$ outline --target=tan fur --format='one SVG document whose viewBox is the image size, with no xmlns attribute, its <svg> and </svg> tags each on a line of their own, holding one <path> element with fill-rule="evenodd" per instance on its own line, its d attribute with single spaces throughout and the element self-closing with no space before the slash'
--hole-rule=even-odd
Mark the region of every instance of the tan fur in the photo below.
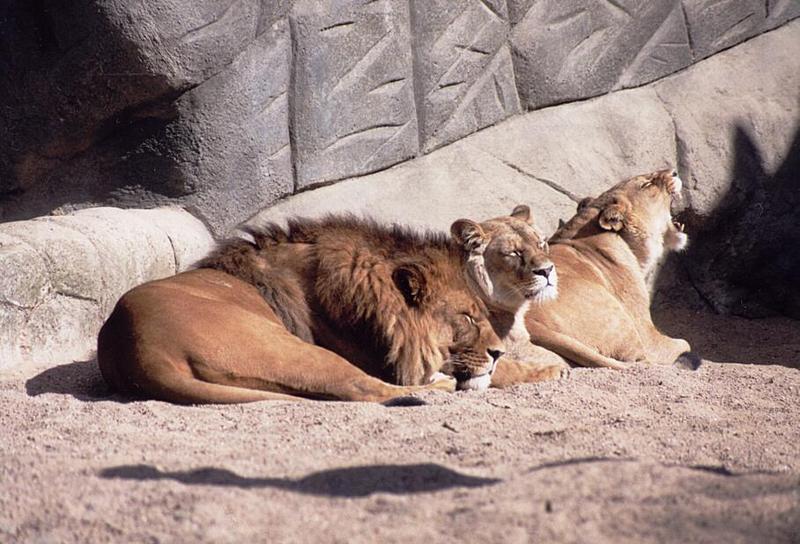
<svg viewBox="0 0 800 544">
<path fill-rule="evenodd" d="M 650 300 L 646 280 L 665 251 L 682 249 L 688 241 L 680 226 L 673 222 L 670 213 L 671 198 L 679 196 L 682 184 L 674 171 L 664 170 L 623 181 L 596 198 L 582 201 L 575 216 L 558 230 L 550 239 L 550 255 L 559 271 L 560 295 L 556 300 L 530 309 L 526 317 L 526 324 L 533 343 L 548 349 L 579 365 L 594 367 L 624 368 L 631 362 L 671 363 L 691 348 L 685 340 L 669 338 L 657 331 L 649 312 Z"/>
<path fill-rule="evenodd" d="M 451 228 L 452 236 L 466 249 L 465 273 L 472 288 L 483 300 L 489 308 L 492 325 L 506 345 L 507 353 L 500 361 L 492 378 L 492 386 L 501 387 L 524 382 L 534 382 L 562 377 L 570 367 L 563 358 L 531 345 L 524 319 L 530 306 L 544 304 L 558 295 L 558 273 L 550 257 L 548 243 L 536 227 L 528 206 L 519 205 L 507 216 L 497 217 L 478 224 L 466 219 L 456 221 Z"/>
<path fill-rule="evenodd" d="M 292 221 L 287 232 L 272 225 L 250 231 L 254 241 L 232 240 L 201 264 L 201 268 L 137 287 L 123 296 L 99 334 L 98 361 L 105 380 L 120 391 L 182 403 L 224 403 L 276 399 L 316 398 L 346 400 L 383 401 L 428 388 L 453 389 L 449 380 L 429 383 L 440 370 L 464 382 L 491 372 L 504 346 L 492 330 L 484 303 L 470 292 L 462 273 L 462 250 L 443 236 L 421 235 L 350 218 L 332 217 L 319 221 Z"/>
</svg>

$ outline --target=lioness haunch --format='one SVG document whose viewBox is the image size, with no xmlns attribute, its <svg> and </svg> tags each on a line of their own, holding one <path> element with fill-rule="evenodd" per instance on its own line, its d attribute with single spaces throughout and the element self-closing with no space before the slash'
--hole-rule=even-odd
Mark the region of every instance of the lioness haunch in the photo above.
<svg viewBox="0 0 800 544">
<path fill-rule="evenodd" d="M 135 287 L 123 296 L 98 334 L 98 362 L 104 379 L 118 391 L 181 403 L 228 403 L 297 398 L 384 401 L 424 389 L 452 389 L 451 380 L 431 381 L 441 372 L 455 376 L 459 382 L 486 387 L 503 351 L 503 344 L 491 328 L 484 303 L 469 290 L 463 272 L 465 248 L 443 235 L 421 234 L 348 217 L 332 217 L 319 221 L 292 221 L 286 231 L 272 225 L 250 231 L 254 241 L 238 239 L 225 243 L 195 270 Z M 520 370 L 522 381 L 536 381 L 550 377 Z"/>
<path fill-rule="evenodd" d="M 543 305 L 530 307 L 525 321 L 532 341 L 581 366 L 623 368 L 633 362 L 641 361 L 668 365 L 679 359 L 681 364 L 696 367 L 700 358 L 691 353 L 686 340 L 667 337 L 657 330 L 650 316 L 650 297 L 646 282 L 666 250 L 682 250 L 689 240 L 682 226 L 673 221 L 670 210 L 672 199 L 681 195 L 682 183 L 674 170 L 664 170 L 624 180 L 597 197 L 584 199 L 579 206 L 578 213 L 558 230 L 550 239 L 550 256 L 559 271 L 560 293 L 558 298 Z"/>
</svg>

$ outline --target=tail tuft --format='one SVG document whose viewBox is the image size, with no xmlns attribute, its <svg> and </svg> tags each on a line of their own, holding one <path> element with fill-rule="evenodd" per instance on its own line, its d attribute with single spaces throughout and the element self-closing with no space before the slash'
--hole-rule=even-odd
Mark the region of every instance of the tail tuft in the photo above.
<svg viewBox="0 0 800 544">
<path fill-rule="evenodd" d="M 673 366 L 680 369 L 694 371 L 698 370 L 702 363 L 702 358 L 696 353 L 690 351 L 682 353 L 673 363 Z"/>
</svg>

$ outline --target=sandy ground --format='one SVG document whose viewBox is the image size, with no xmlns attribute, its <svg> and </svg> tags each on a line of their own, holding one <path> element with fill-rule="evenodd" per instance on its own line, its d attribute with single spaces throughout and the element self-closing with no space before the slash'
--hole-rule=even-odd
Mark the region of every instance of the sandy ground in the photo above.
<svg viewBox="0 0 800 544">
<path fill-rule="evenodd" d="M 26 369 L 0 378 L 0 542 L 545 542 L 800 542 L 800 322 L 781 319 L 751 321 L 672 309 L 658 318 L 665 331 L 685 335 L 708 360 L 697 372 L 663 367 L 642 367 L 626 372 L 577 368 L 563 381 L 478 393 L 426 393 L 427 406 L 394 408 L 358 403 L 264 403 L 227 407 L 179 407 L 159 402 L 129 401 L 110 395 L 92 361 L 69 363 L 46 369 Z"/>
</svg>

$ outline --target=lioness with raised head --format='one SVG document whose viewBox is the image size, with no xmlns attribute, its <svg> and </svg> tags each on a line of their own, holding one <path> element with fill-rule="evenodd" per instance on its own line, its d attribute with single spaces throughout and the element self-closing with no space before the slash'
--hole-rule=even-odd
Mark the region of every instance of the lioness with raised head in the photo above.
<svg viewBox="0 0 800 544">
<path fill-rule="evenodd" d="M 273 225 L 250 231 L 253 241 L 241 239 L 226 243 L 194 270 L 136 287 L 123 296 L 98 334 L 98 362 L 104 379 L 117 390 L 180 403 L 230 403 L 262 400 L 308 398 L 371 401 L 384 401 L 427 388 L 452 389 L 451 380 L 433 380 L 440 371 L 455 377 L 458 382 L 487 381 L 505 347 L 491 328 L 484 303 L 470 291 L 463 274 L 464 248 L 443 235 L 416 234 L 397 227 L 383 227 L 368 221 L 333 217 L 319 221 L 294 221 L 286 231 Z"/>
<path fill-rule="evenodd" d="M 646 281 L 665 252 L 682 250 L 689 240 L 681 225 L 674 222 L 670 211 L 672 200 L 680 195 L 683 184 L 674 170 L 663 170 L 622 181 L 596 198 L 583 199 L 576 214 L 550 238 L 550 257 L 559 271 L 560 294 L 557 299 L 529 309 L 526 316 L 526 325 L 533 342 L 581 366 L 623 368 L 634 362 L 669 364 L 680 358 L 683 364 L 696 365 L 698 360 L 685 340 L 667 337 L 657 330 L 650 317 L 650 297 Z"/>
</svg>

